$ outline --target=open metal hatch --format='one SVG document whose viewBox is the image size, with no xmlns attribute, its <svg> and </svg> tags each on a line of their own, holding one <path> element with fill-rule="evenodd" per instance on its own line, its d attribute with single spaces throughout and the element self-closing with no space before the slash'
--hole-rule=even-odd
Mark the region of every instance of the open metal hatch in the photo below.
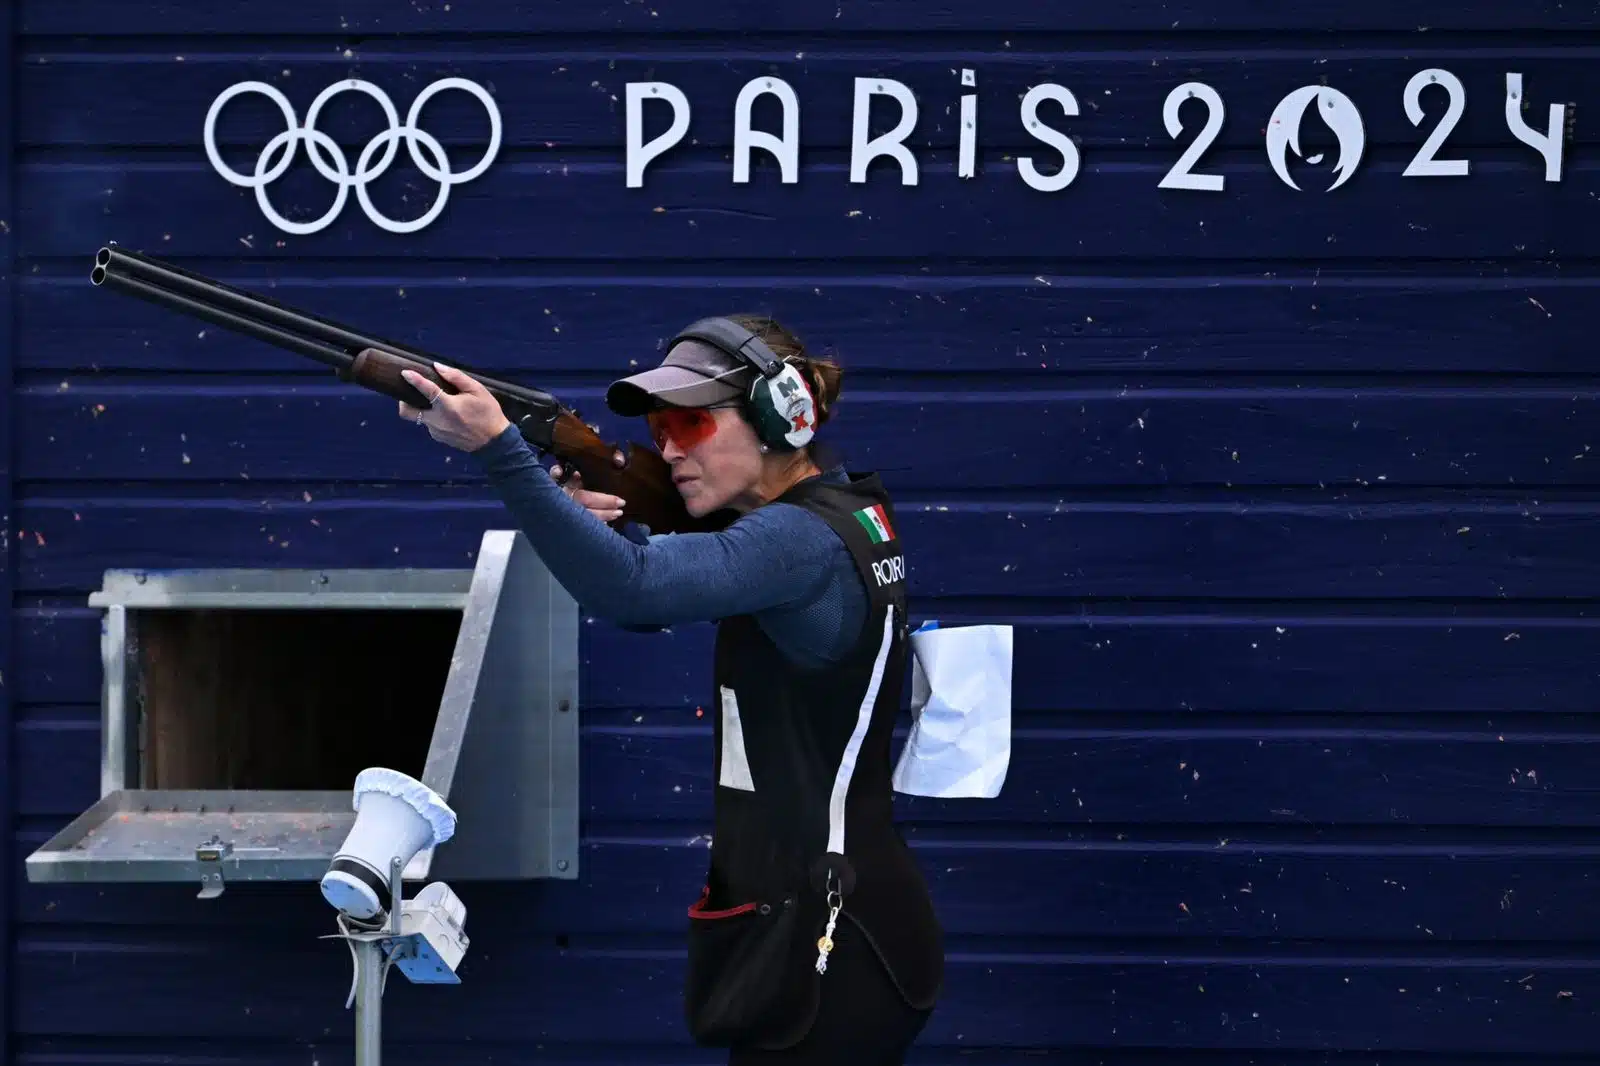
<svg viewBox="0 0 1600 1066">
<path fill-rule="evenodd" d="M 90 604 L 104 609 L 101 798 L 25 860 L 30 882 L 194 882 L 204 897 L 219 894 L 228 881 L 318 881 L 353 824 L 352 784 L 362 768 L 381 765 L 412 775 L 445 797 L 460 817 L 455 836 L 442 847 L 418 852 L 404 873 L 406 879 L 575 879 L 578 871 L 578 609 L 519 532 L 486 531 L 473 569 L 426 569 L 109 571 Z"/>
</svg>

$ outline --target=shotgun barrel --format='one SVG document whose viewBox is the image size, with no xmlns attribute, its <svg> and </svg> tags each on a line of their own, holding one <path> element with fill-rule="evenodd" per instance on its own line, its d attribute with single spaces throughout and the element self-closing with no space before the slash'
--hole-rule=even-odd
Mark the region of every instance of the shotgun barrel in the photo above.
<svg viewBox="0 0 1600 1066">
<path fill-rule="evenodd" d="M 438 376 L 432 365 L 438 363 L 466 372 L 489 390 L 526 441 L 578 472 L 588 488 L 622 497 L 626 501 L 618 524 L 632 519 L 656 533 L 711 531 L 726 525 L 726 513 L 697 518 L 689 515 L 671 479 L 671 470 L 659 454 L 636 443 L 621 447 L 607 441 L 548 392 L 489 377 L 458 362 L 392 340 L 361 333 L 346 325 L 246 291 L 164 261 L 110 244 L 97 251 L 90 282 L 301 355 L 332 368 L 340 379 L 421 408 L 429 403 L 400 373 L 409 368 L 451 395 L 457 390 Z"/>
</svg>

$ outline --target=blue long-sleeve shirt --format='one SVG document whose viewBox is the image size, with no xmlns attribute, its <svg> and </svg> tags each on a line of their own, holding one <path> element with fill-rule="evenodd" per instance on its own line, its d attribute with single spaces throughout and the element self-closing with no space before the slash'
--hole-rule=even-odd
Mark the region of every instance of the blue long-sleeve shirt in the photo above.
<svg viewBox="0 0 1600 1066">
<path fill-rule="evenodd" d="M 588 612 L 628 628 L 645 628 L 749 614 L 787 655 L 798 663 L 815 668 L 838 660 L 857 639 L 866 616 L 868 594 L 844 542 L 820 517 L 796 505 L 775 503 L 759 507 L 720 532 L 625 537 L 594 517 L 561 490 L 513 426 L 474 454 L 490 483 L 555 578 Z M 835 467 L 823 477 L 842 480 L 845 472 Z"/>
</svg>

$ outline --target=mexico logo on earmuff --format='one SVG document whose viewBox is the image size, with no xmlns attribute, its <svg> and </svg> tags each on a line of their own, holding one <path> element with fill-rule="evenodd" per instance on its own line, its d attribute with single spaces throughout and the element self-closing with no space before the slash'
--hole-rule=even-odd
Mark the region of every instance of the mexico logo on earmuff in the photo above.
<svg viewBox="0 0 1600 1066">
<path fill-rule="evenodd" d="M 794 447 L 801 447 L 810 441 L 814 431 L 812 398 L 809 389 L 798 372 L 789 367 L 786 372 L 769 382 L 769 390 L 772 398 L 774 410 L 782 415 L 788 426 L 784 433 L 786 441 Z"/>
</svg>

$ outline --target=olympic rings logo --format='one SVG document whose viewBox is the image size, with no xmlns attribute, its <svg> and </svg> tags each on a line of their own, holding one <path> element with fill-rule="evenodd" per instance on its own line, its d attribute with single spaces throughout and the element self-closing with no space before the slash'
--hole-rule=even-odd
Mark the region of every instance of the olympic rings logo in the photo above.
<svg viewBox="0 0 1600 1066">
<path fill-rule="evenodd" d="M 451 187 L 477 178 L 489 167 L 501 147 L 501 116 L 491 96 L 480 85 L 455 76 L 430 83 L 415 99 L 403 125 L 390 98 L 373 83 L 353 78 L 330 85 L 314 99 L 302 127 L 289 100 L 275 86 L 259 81 L 240 82 L 223 91 L 212 103 L 205 119 L 204 144 L 209 161 L 223 178 L 235 186 L 253 189 L 261 212 L 279 229 L 294 234 L 311 234 L 326 228 L 343 210 L 352 187 L 367 217 L 381 229 L 399 234 L 416 232 L 434 221 L 445 208 Z M 435 94 L 450 89 L 464 90 L 482 102 L 491 122 L 490 146 L 475 166 L 459 174 L 452 171 L 442 144 L 416 125 L 421 109 Z M 220 157 L 215 140 L 215 125 L 222 108 L 237 96 L 254 92 L 268 97 L 282 112 L 287 128 L 269 140 L 258 157 L 252 174 L 243 174 L 228 167 Z M 268 199 L 267 186 L 288 171 L 300 142 L 305 142 L 310 160 L 320 175 L 338 185 L 334 203 L 322 217 L 304 224 L 290 221 L 277 212 Z M 368 184 L 382 175 L 393 162 L 402 139 L 416 168 L 441 187 L 428 212 L 408 223 L 390 219 L 373 206 L 367 190 Z M 390 125 L 364 146 L 352 174 L 347 158 L 335 141 L 314 126 L 321 111 L 330 100 L 346 91 L 358 91 L 378 101 Z M 385 152 L 379 161 L 372 161 L 379 151 Z"/>
</svg>

